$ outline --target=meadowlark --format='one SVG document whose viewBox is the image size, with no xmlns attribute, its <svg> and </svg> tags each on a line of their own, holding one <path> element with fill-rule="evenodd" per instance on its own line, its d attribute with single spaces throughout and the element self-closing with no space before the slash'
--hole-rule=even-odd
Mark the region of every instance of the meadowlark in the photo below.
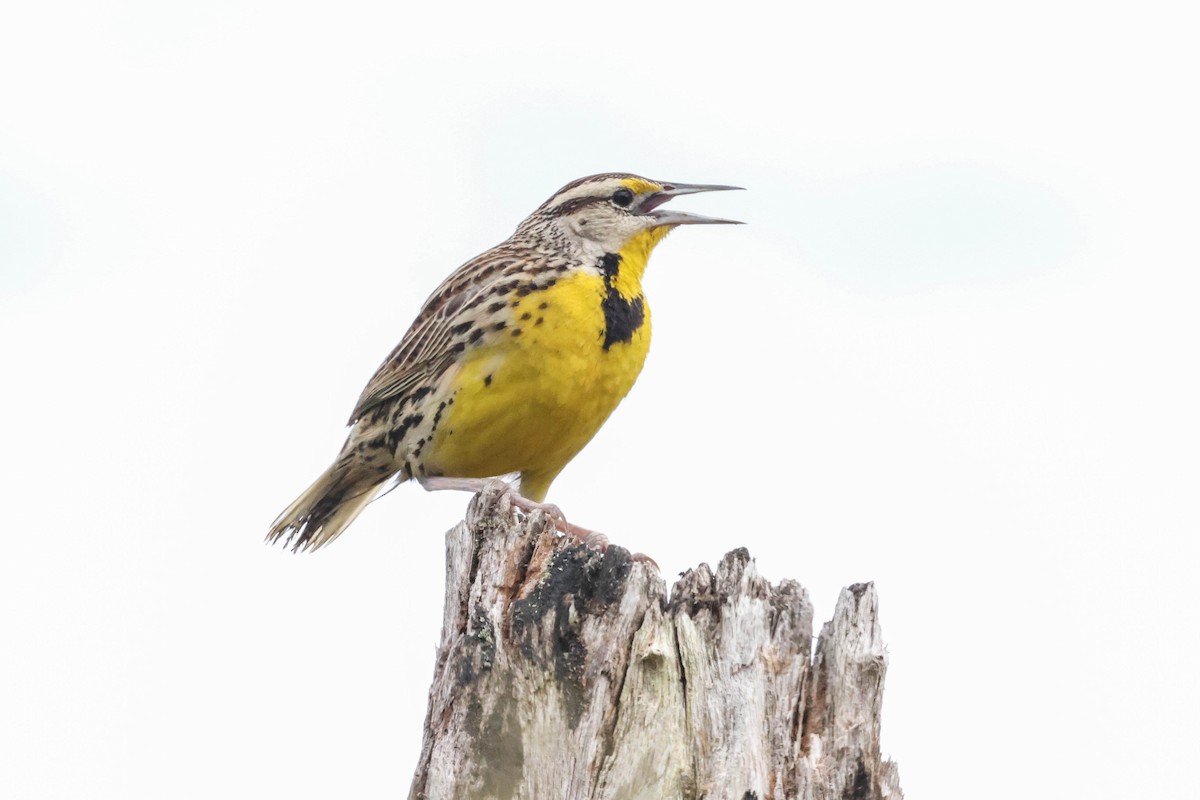
<svg viewBox="0 0 1200 800">
<path fill-rule="evenodd" d="M 641 284 L 651 251 L 675 226 L 737 222 L 658 208 L 675 196 L 740 187 L 656 182 L 632 174 L 610 173 L 582 178 L 566 185 L 522 222 L 510 238 L 459 267 L 428 298 L 407 333 L 369 381 L 349 418 L 349 436 L 333 464 L 273 522 L 268 541 L 283 539 L 294 551 L 319 548 L 336 538 L 372 500 L 404 481 L 415 479 L 428 489 L 479 490 L 489 477 L 519 474 L 519 508 L 550 507 L 542 505 L 553 479 L 589 441 L 629 391 L 643 367 L 650 341 L 650 311 Z"/>
</svg>

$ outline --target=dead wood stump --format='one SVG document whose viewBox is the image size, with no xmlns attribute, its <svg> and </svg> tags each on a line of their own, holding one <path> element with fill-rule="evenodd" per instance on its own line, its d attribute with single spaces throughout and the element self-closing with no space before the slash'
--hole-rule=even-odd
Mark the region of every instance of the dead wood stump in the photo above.
<svg viewBox="0 0 1200 800">
<path fill-rule="evenodd" d="M 824 625 L 813 654 L 813 611 L 805 589 L 789 579 L 774 587 L 761 577 L 745 548 L 729 552 L 714 571 L 704 564 L 683 574 L 670 593 L 656 568 L 614 545 L 602 553 L 555 534 L 552 522 L 539 512 L 514 519 L 509 492 L 498 482 L 473 500 L 466 519 L 447 534 L 447 575 L 444 619 L 419 762 L 410 799 L 649 800 L 684 798 L 691 800 L 878 800 L 902 797 L 895 765 L 880 756 L 880 709 L 887 660 L 877 619 L 877 599 L 873 584 L 857 584 L 841 591 L 832 620 Z"/>
</svg>

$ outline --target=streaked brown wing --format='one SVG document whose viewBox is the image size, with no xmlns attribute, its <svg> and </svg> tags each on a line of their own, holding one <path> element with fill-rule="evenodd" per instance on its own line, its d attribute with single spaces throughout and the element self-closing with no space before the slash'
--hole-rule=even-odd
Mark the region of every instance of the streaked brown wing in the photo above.
<svg viewBox="0 0 1200 800">
<path fill-rule="evenodd" d="M 453 361 L 453 354 L 445 348 L 439 348 L 435 343 L 443 337 L 438 334 L 449 329 L 443 317 L 432 317 L 413 324 L 400 343 L 380 366 L 363 391 L 349 420 L 349 425 L 354 423 L 372 409 L 384 403 L 407 395 L 420 386 L 433 384 Z"/>
<path fill-rule="evenodd" d="M 384 403 L 404 397 L 420 387 L 433 385 L 468 346 L 464 324 L 479 316 L 480 307 L 496 285 L 522 269 L 528 257 L 528 251 L 509 241 L 495 247 L 458 268 L 427 299 L 420 313 L 401 341 L 380 366 L 361 394 L 348 424 L 353 424 L 372 409 Z"/>
</svg>

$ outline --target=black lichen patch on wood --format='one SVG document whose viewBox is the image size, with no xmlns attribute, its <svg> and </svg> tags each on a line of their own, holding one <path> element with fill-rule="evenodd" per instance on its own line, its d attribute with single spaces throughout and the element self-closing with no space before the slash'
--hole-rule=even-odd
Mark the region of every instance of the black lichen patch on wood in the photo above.
<svg viewBox="0 0 1200 800">
<path fill-rule="evenodd" d="M 586 645 L 580 633 L 585 618 L 601 616 L 622 597 L 631 567 L 631 556 L 622 548 L 612 548 L 602 554 L 581 544 L 573 544 L 561 548 L 552 557 L 543 576 L 529 595 L 515 602 L 512 607 L 512 631 L 522 656 L 532 661 L 547 660 L 546 667 L 553 669 L 557 684 L 562 691 L 569 726 L 576 728 L 587 704 L 588 690 L 584 667 L 588 656 Z M 542 641 L 543 622 L 549 616 L 553 621 L 550 641 Z"/>
<path fill-rule="evenodd" d="M 853 783 L 847 787 L 843 796 L 845 800 L 876 800 L 878 793 L 872 791 L 872 782 L 870 774 L 861 758 L 857 764 Z"/>
<path fill-rule="evenodd" d="M 461 654 L 456 665 L 455 680 L 460 687 L 471 687 L 484 672 L 490 671 L 495 661 L 497 644 L 495 628 L 482 606 L 476 605 L 472 610 L 467 622 L 466 633 Z"/>
<path fill-rule="evenodd" d="M 480 699 L 477 695 L 471 695 L 467 703 L 467 710 L 465 720 L 466 730 L 479 730 L 482 722 L 483 705 Z"/>
<path fill-rule="evenodd" d="M 510 684 L 506 690 L 498 694 L 499 701 L 483 721 L 477 740 L 481 757 L 473 781 L 475 788 L 481 794 L 472 796 L 485 796 L 499 798 L 516 798 L 521 785 L 525 761 L 523 738 Z"/>
<path fill-rule="evenodd" d="M 846 588 L 853 595 L 856 606 L 861 602 L 864 596 L 873 584 L 869 582 L 862 583 L 856 583 Z"/>
</svg>

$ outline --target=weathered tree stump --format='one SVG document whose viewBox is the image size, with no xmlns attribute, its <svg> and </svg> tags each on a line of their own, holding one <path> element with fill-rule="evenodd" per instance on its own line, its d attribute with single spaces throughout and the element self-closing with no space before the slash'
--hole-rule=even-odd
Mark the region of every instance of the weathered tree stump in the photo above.
<svg viewBox="0 0 1200 800">
<path fill-rule="evenodd" d="M 448 533 L 445 612 L 422 750 L 409 798 L 448 800 L 483 798 L 658 800 L 663 798 L 861 800 L 902 797 L 895 765 L 879 756 L 880 708 L 887 660 L 877 620 L 877 598 L 872 583 L 843 589 L 832 620 L 824 625 L 813 656 L 812 608 L 805 590 L 791 579 L 771 587 L 743 548 L 728 553 L 714 572 L 705 564 L 684 574 L 669 594 L 656 568 L 614 545 L 602 553 L 556 534 L 552 522 L 540 512 L 514 519 L 510 493 L 498 482 L 474 498 L 466 520 Z"/>
</svg>

